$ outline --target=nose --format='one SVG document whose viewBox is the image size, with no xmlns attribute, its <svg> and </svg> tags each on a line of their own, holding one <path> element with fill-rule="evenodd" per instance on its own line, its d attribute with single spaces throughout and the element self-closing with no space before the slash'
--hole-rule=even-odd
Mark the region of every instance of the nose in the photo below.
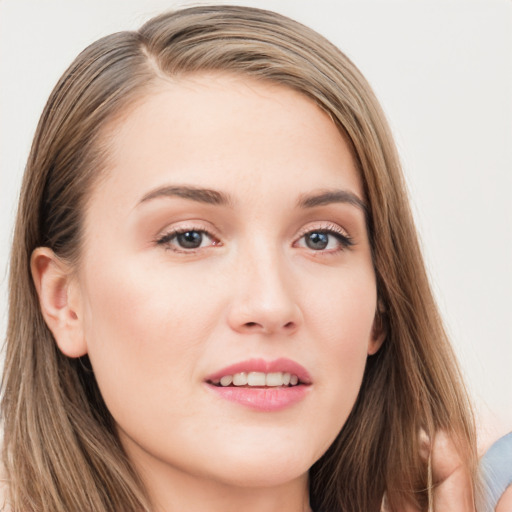
<svg viewBox="0 0 512 512">
<path fill-rule="evenodd" d="M 240 264 L 234 276 L 234 291 L 228 313 L 228 323 L 233 330 L 243 334 L 282 335 L 288 336 L 296 332 L 303 321 L 301 310 L 295 296 L 292 276 L 284 263 L 275 258 L 253 256 Z"/>
</svg>

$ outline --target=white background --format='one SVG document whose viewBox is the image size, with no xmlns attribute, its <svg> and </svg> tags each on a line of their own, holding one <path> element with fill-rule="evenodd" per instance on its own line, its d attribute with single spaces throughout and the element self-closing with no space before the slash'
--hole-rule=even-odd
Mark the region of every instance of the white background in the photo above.
<svg viewBox="0 0 512 512">
<path fill-rule="evenodd" d="M 512 0 L 273 0 L 228 2 L 275 9 L 322 32 L 354 60 L 372 84 L 390 120 L 400 151 L 432 283 L 476 405 L 483 443 L 512 428 Z M 0 333 L 5 333 L 8 251 L 21 176 L 38 117 L 55 82 L 79 51 L 102 35 L 121 30 L 134 29 L 152 15 L 167 9 L 191 3 L 168 0 L 0 0 Z"/>
</svg>

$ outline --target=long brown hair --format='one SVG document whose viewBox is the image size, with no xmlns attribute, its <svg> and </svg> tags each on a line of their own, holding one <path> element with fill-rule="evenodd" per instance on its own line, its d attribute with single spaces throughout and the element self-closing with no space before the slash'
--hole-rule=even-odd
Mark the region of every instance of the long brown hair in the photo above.
<svg viewBox="0 0 512 512">
<path fill-rule="evenodd" d="M 207 6 L 181 10 L 156 17 L 135 32 L 122 32 L 100 39 L 79 55 L 54 88 L 39 122 L 24 177 L 12 249 L 7 349 L 2 386 L 2 415 L 5 429 L 3 457 L 14 512 L 137 511 L 152 509 L 144 489 L 131 466 L 116 435 L 114 423 L 100 395 L 88 357 L 68 359 L 58 349 L 42 317 L 29 268 L 31 252 L 38 246 L 48 246 L 60 257 L 78 263 L 80 255 L 83 212 L 90 192 L 100 176 L 108 155 L 108 127 L 161 78 L 207 71 L 234 73 L 285 85 L 313 99 L 333 120 L 352 145 L 368 204 L 368 227 L 378 288 L 378 318 L 388 333 L 380 352 L 368 358 L 362 387 L 353 410 L 334 443 L 310 471 L 310 498 L 313 509 L 350 512 L 378 510 L 384 492 L 391 510 L 399 510 L 406 501 L 425 509 L 432 500 L 429 461 L 420 456 L 419 433 L 422 429 L 432 438 L 439 429 L 448 432 L 456 442 L 461 460 L 474 475 L 476 461 L 474 427 L 469 403 L 430 289 L 392 136 L 379 104 L 363 76 L 345 55 L 316 32 L 280 15 L 258 9 L 229 6 Z"/>
</svg>

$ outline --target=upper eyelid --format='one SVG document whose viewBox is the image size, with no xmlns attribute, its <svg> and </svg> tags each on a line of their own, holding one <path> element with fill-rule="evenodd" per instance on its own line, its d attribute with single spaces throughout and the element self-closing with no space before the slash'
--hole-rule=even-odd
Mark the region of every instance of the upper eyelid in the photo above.
<svg viewBox="0 0 512 512">
<path fill-rule="evenodd" d="M 298 231 L 297 237 L 301 237 L 311 232 L 318 231 L 331 231 L 342 235 L 348 238 L 351 238 L 350 233 L 343 227 L 336 223 L 327 221 L 307 224 Z"/>
<path fill-rule="evenodd" d="M 179 224 L 177 225 L 166 226 L 165 228 L 161 229 L 155 237 L 156 240 L 158 240 L 169 235 L 179 234 L 184 232 L 191 231 L 197 231 L 205 234 L 213 238 L 218 238 L 217 230 L 210 225 L 205 225 L 206 223 L 199 221 L 184 221 L 175 224 Z"/>
<path fill-rule="evenodd" d="M 177 228 L 178 229 L 172 229 L 168 231 L 163 233 L 157 237 L 157 240 L 161 240 L 165 238 L 172 238 L 184 233 L 191 232 L 196 232 L 204 234 L 210 238 L 216 238 L 210 232 L 203 229 L 189 228 L 185 228 L 181 229 Z"/>
</svg>

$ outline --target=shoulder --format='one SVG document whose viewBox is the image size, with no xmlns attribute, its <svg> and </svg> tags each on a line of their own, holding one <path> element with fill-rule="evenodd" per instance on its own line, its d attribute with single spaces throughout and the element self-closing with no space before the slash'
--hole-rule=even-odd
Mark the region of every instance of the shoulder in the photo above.
<svg viewBox="0 0 512 512">
<path fill-rule="evenodd" d="M 512 433 L 510 433 L 494 443 L 482 458 L 480 462 L 481 473 L 486 489 L 488 506 L 494 510 L 498 502 L 500 502 L 500 511 L 504 500 L 512 499 L 510 489 L 505 493 L 508 487 L 512 485 Z M 500 501 L 502 495 L 503 499 Z"/>
<path fill-rule="evenodd" d="M 505 492 L 500 499 L 496 508 L 496 512 L 510 512 L 512 509 L 512 487 L 509 487 Z"/>
</svg>

